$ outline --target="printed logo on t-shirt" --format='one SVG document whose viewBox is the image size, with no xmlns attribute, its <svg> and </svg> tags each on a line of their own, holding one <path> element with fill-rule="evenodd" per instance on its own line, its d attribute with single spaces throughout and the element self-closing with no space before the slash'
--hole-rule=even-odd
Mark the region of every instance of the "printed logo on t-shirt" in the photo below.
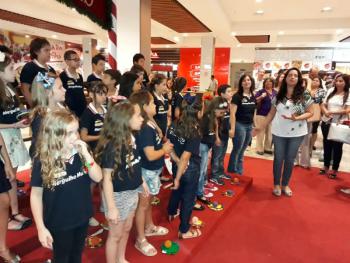
<svg viewBox="0 0 350 263">
<path fill-rule="evenodd" d="M 103 122 L 100 120 L 96 120 L 94 124 L 95 128 L 94 130 L 95 132 L 99 132 L 102 128 L 103 126 Z"/>
<path fill-rule="evenodd" d="M 140 163 L 141 159 L 140 155 L 139 157 L 135 159 L 135 157 L 133 153 L 129 154 L 126 154 L 126 160 L 130 160 L 130 164 L 132 168 L 134 166 L 138 163 Z M 130 168 L 129 167 L 128 163 L 126 163 L 126 169 Z"/>
<path fill-rule="evenodd" d="M 185 144 L 186 140 L 184 138 L 178 137 L 175 133 L 173 128 L 170 128 L 169 130 L 169 134 L 175 137 L 177 140 L 181 145 Z"/>
<path fill-rule="evenodd" d="M 79 89 L 83 88 L 82 85 L 77 84 L 72 80 L 68 80 L 67 83 L 68 88 L 71 89 Z"/>
<path fill-rule="evenodd" d="M 81 171 L 77 172 L 75 175 L 71 175 L 67 177 L 65 177 L 67 173 L 65 172 L 67 171 L 63 171 L 56 174 L 55 173 L 55 178 L 57 178 L 53 185 L 54 187 L 56 186 L 63 185 L 69 182 L 77 179 L 84 175 L 85 174 Z M 59 179 L 60 178 L 62 179 Z"/>
<path fill-rule="evenodd" d="M 19 107 L 16 108 L 11 110 L 5 111 L 2 112 L 3 117 L 4 116 L 7 115 L 11 115 L 21 110 L 20 109 Z"/>
</svg>

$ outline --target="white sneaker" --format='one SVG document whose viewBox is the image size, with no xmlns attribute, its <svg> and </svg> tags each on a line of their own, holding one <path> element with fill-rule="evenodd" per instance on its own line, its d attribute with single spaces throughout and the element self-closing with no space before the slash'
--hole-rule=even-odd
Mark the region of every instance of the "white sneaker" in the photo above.
<svg viewBox="0 0 350 263">
<path fill-rule="evenodd" d="M 213 193 L 209 191 L 206 189 L 204 189 L 204 197 L 209 198 L 213 197 Z"/>
<path fill-rule="evenodd" d="M 93 217 L 92 216 L 89 220 L 89 226 L 95 227 L 99 225 L 100 224 L 99 221 L 98 221 Z"/>
</svg>

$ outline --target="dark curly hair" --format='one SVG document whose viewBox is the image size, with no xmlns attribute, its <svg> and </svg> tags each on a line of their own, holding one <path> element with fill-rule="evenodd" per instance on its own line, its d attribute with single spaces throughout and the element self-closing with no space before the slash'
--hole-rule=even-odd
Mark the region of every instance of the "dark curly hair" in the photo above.
<svg viewBox="0 0 350 263">
<path fill-rule="evenodd" d="M 295 71 L 297 72 L 298 76 L 298 80 L 294 88 L 293 93 L 291 98 L 294 104 L 303 100 L 303 96 L 305 89 L 302 84 L 303 80 L 301 72 L 296 68 L 294 67 L 289 69 L 284 73 L 285 75 L 280 88 L 276 96 L 276 104 L 283 101 L 287 94 L 287 84 L 286 80 L 290 72 L 294 70 Z"/>
</svg>

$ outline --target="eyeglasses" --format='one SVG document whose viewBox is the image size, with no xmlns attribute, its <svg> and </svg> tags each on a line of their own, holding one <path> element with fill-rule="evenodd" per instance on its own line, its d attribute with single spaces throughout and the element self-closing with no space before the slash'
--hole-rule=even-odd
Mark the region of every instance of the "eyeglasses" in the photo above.
<svg viewBox="0 0 350 263">
<path fill-rule="evenodd" d="M 78 58 L 75 59 L 71 58 L 70 59 L 66 59 L 68 60 L 76 62 L 80 62 L 80 59 Z"/>
</svg>

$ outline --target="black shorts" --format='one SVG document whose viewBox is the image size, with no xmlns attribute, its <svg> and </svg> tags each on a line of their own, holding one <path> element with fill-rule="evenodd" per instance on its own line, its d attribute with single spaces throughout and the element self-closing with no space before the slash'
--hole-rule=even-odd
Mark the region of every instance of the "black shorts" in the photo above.
<svg viewBox="0 0 350 263">
<path fill-rule="evenodd" d="M 7 192 L 11 189 L 11 185 L 9 181 L 6 177 L 5 171 L 4 169 L 4 165 L 2 161 L 0 159 L 0 194 L 3 193 Z"/>
<path fill-rule="evenodd" d="M 316 121 L 318 122 L 313 122 L 312 125 L 312 134 L 317 134 L 318 126 L 319 128 L 320 121 Z"/>
</svg>

